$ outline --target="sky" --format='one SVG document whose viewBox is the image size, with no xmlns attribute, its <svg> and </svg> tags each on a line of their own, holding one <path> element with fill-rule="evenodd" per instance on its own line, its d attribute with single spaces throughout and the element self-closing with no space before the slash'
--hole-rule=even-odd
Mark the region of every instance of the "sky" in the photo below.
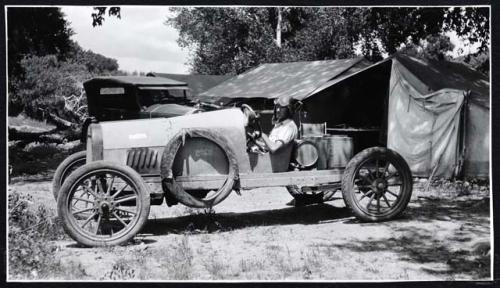
<svg viewBox="0 0 500 288">
<path fill-rule="evenodd" d="M 101 26 L 92 27 L 92 18 L 93 8 L 89 6 L 67 6 L 61 8 L 75 34 L 71 37 L 83 48 L 117 60 L 120 70 L 131 72 L 135 71 L 142 72 L 155 72 L 185 74 L 189 73 L 189 67 L 185 64 L 188 59 L 188 50 L 180 48 L 176 41 L 178 37 L 177 30 L 164 24 L 165 20 L 172 15 L 166 6 L 143 7 L 121 6 L 121 20 L 114 17 L 107 17 Z"/>
</svg>

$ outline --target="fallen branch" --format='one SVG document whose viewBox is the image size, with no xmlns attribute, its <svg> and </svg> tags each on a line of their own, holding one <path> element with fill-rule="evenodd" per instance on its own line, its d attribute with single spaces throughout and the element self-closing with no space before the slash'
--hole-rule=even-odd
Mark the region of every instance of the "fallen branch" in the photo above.
<svg viewBox="0 0 500 288">
<path fill-rule="evenodd" d="M 60 117 L 52 113 L 49 113 L 48 116 L 48 120 L 52 122 L 59 128 L 74 128 L 78 126 L 78 124 L 71 122 Z"/>
<path fill-rule="evenodd" d="M 80 139 L 81 129 L 82 128 L 78 128 L 61 130 L 57 128 L 44 132 L 23 132 L 9 126 L 8 133 L 8 137 L 9 141 L 22 141 L 21 145 L 25 145 L 32 142 L 49 143 L 53 143 L 60 144 Z"/>
</svg>

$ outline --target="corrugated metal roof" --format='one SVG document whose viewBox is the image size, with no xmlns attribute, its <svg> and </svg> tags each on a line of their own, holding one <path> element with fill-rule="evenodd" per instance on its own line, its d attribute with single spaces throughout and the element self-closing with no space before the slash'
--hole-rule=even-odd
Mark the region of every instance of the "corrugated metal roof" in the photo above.
<svg viewBox="0 0 500 288">
<path fill-rule="evenodd" d="M 352 59 L 300 62 L 279 63 L 263 64 L 253 69 L 232 78 L 200 94 L 201 97 L 230 98 L 267 98 L 290 97 L 301 100 L 306 97 L 319 86 L 341 74 L 355 65 L 361 62 L 364 58 L 361 57 Z"/>
<path fill-rule="evenodd" d="M 192 91 L 193 95 L 198 95 L 203 92 L 233 77 L 232 75 L 212 75 L 190 74 L 177 74 L 161 73 L 151 72 L 146 75 L 151 75 L 151 76 L 168 78 L 187 83 L 189 87 Z"/>
</svg>

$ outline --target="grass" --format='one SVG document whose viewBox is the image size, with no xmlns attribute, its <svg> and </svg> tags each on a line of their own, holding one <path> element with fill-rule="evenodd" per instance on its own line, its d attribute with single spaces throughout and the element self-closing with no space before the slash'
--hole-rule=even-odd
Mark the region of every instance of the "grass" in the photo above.
<svg viewBox="0 0 500 288">
<path fill-rule="evenodd" d="M 129 280 L 136 279 L 136 271 L 131 265 L 128 260 L 123 258 L 118 258 L 120 259 L 116 260 L 111 269 L 111 270 L 105 273 L 101 280 Z"/>
<path fill-rule="evenodd" d="M 79 279 L 88 276 L 83 268 L 79 263 L 71 262 L 64 263 L 53 256 L 58 248 L 50 241 L 63 239 L 67 238 L 61 227 L 56 216 L 47 208 L 43 205 L 35 205 L 32 197 L 23 195 L 14 192 L 9 194 L 8 202 L 9 216 L 9 231 L 8 235 L 9 247 L 9 279 L 65 279 L 73 277 Z"/>
<path fill-rule="evenodd" d="M 170 247 L 172 249 L 167 250 L 163 256 L 163 260 L 166 264 L 164 268 L 166 268 L 167 275 L 165 275 L 167 279 L 181 280 L 184 279 L 191 279 L 192 273 L 192 268 L 194 255 L 190 246 L 188 236 L 182 236 L 180 240 L 176 240 Z"/>
<path fill-rule="evenodd" d="M 212 251 L 212 252 L 208 254 L 208 257 L 204 258 L 203 263 L 204 268 L 207 270 L 211 278 L 211 279 L 215 280 L 220 279 L 224 279 L 227 274 L 227 272 L 229 269 L 228 265 L 224 263 L 224 260 L 220 258 L 217 254 L 217 253 Z"/>
<path fill-rule="evenodd" d="M 13 127 L 14 127 L 19 130 L 26 132 L 38 132 L 49 131 L 57 127 L 53 126 L 55 125 L 47 124 L 47 123 L 43 121 L 39 121 L 28 117 L 21 114 L 15 117 L 8 117 L 8 126 Z"/>
</svg>

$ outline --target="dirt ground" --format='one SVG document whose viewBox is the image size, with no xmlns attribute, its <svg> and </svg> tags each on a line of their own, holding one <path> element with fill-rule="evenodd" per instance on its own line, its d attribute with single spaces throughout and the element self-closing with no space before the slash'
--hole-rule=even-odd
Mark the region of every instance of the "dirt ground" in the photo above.
<svg viewBox="0 0 500 288">
<path fill-rule="evenodd" d="M 297 208 L 284 205 L 291 199 L 284 188 L 271 188 L 242 191 L 242 197 L 234 193 L 214 208 L 215 214 L 178 205 L 173 207 L 161 206 L 152 206 L 150 218 L 145 228 L 130 245 L 105 248 L 81 248 L 69 236 L 64 240 L 54 242 L 58 248 L 53 257 L 70 266 L 78 267 L 79 273 L 64 275 L 68 279 L 103 280 L 169 280 L 173 279 L 210 280 L 459 280 L 490 280 L 490 214 L 489 191 L 482 188 L 462 196 L 454 191 L 437 191 L 443 187 L 433 187 L 430 192 L 423 192 L 423 185 L 417 183 L 409 206 L 401 218 L 384 223 L 362 223 L 356 220 L 340 198 L 325 204 Z M 49 177 L 34 178 L 12 181 L 8 191 L 32 195 L 36 204 L 44 204 L 55 212 L 55 203 L 51 195 Z"/>
</svg>

